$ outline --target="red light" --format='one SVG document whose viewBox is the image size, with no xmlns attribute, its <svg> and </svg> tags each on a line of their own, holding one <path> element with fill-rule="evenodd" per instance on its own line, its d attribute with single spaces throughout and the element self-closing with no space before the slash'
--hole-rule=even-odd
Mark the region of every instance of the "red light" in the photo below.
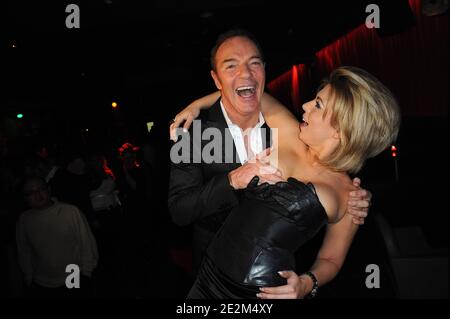
<svg viewBox="0 0 450 319">
<path fill-rule="evenodd" d="M 394 145 L 391 146 L 391 151 L 393 151 L 393 152 L 397 150 L 396 146 Z"/>
<path fill-rule="evenodd" d="M 392 157 L 396 157 L 397 156 L 396 152 L 392 152 Z"/>
</svg>

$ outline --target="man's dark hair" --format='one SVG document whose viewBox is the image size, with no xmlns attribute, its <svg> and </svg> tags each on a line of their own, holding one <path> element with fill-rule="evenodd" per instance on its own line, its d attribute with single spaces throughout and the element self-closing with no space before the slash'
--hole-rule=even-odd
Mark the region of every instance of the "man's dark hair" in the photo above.
<svg viewBox="0 0 450 319">
<path fill-rule="evenodd" d="M 210 57 L 210 61 L 212 70 L 216 71 L 216 67 L 215 58 L 217 51 L 222 44 L 227 40 L 231 38 L 238 37 L 244 37 L 252 41 L 258 50 L 261 56 L 261 58 L 264 62 L 264 57 L 263 52 L 261 46 L 256 38 L 253 34 L 248 31 L 244 29 L 232 29 L 219 35 L 214 46 L 211 50 Z"/>
</svg>

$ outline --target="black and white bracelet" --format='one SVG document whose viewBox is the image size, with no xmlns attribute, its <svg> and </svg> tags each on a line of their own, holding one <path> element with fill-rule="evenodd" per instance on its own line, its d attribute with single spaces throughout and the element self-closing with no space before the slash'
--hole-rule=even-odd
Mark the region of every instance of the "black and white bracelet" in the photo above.
<svg viewBox="0 0 450 319">
<path fill-rule="evenodd" d="M 309 294 L 308 294 L 303 298 L 308 299 L 314 298 L 317 294 L 319 286 L 318 281 L 314 274 L 310 271 L 308 271 L 303 274 L 308 276 L 312 279 L 313 283 L 313 287 Z"/>
</svg>

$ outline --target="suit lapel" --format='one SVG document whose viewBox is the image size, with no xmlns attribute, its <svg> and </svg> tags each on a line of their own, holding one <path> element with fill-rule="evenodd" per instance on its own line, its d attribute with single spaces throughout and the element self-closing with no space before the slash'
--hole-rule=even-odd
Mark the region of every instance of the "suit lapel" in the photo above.
<svg viewBox="0 0 450 319">
<path fill-rule="evenodd" d="M 263 145 L 263 150 L 267 148 L 272 146 L 272 132 L 270 128 L 267 124 L 268 123 L 264 123 L 261 128 L 262 141 Z"/>
<path fill-rule="evenodd" d="M 229 129 L 222 111 L 219 98 L 209 110 L 206 116 L 206 121 L 207 127 L 213 127 L 219 129 L 222 135 L 222 155 L 226 163 L 240 164 L 235 144 Z M 261 128 L 262 128 L 261 132 L 262 136 L 263 150 L 267 148 L 272 146 L 272 133 L 270 128 L 265 122 Z M 227 149 L 226 141 L 232 142 L 232 154 L 230 154 L 231 147 Z"/>
<path fill-rule="evenodd" d="M 219 98 L 214 105 L 210 108 L 206 118 L 207 127 L 211 127 L 216 128 L 220 130 L 222 141 L 222 158 L 226 164 L 234 164 L 233 167 L 241 166 L 237 153 L 236 147 L 232 136 L 229 129 L 222 111 Z"/>
</svg>

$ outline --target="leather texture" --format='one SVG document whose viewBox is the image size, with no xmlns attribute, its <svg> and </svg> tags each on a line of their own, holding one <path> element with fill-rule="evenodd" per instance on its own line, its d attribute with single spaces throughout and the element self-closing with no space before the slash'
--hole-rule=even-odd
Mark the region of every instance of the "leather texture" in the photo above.
<svg viewBox="0 0 450 319">
<path fill-rule="evenodd" d="M 245 286 L 277 286 L 286 284 L 286 280 L 277 274 L 279 270 L 295 270 L 295 263 L 294 252 L 302 245 L 316 234 L 327 222 L 327 215 L 316 194 L 314 187 L 311 183 L 306 184 L 290 177 L 287 182 L 281 182 L 274 185 L 265 184 L 257 185 L 258 181 L 256 176 L 244 192 L 244 196 L 239 206 L 232 211 L 208 248 L 207 254 L 213 264 L 226 276 L 235 282 Z"/>
</svg>

